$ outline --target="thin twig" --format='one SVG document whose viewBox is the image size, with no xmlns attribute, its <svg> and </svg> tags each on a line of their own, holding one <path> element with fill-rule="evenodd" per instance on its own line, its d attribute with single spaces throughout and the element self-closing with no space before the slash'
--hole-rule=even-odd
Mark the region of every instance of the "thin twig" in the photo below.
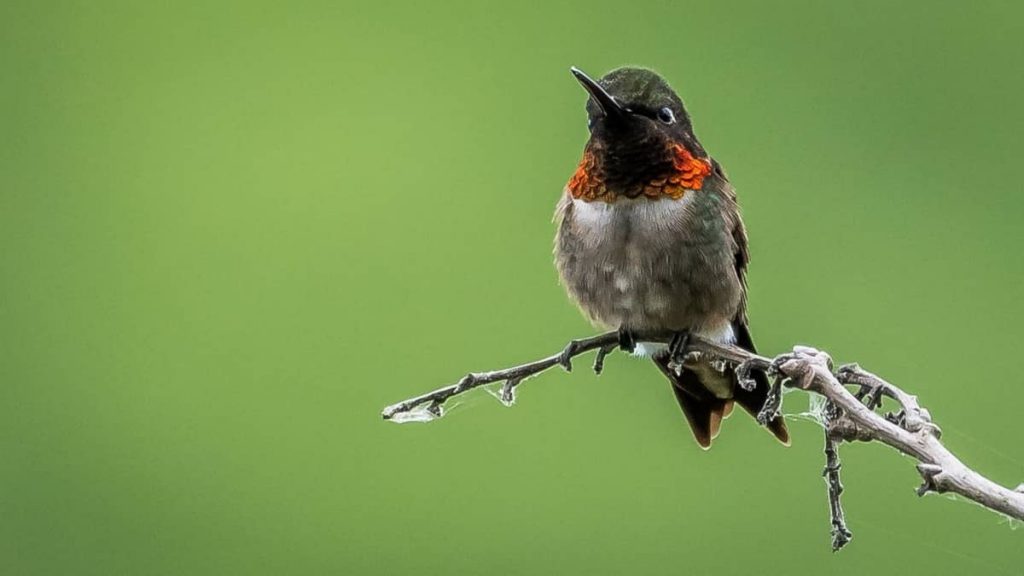
<svg viewBox="0 0 1024 576">
<path fill-rule="evenodd" d="M 738 371 L 740 385 L 748 386 L 750 370 L 759 370 L 778 375 L 786 386 L 818 394 L 826 398 L 826 478 L 828 482 L 834 546 L 838 550 L 850 537 L 839 500 L 842 487 L 839 478 L 839 464 L 836 444 L 840 441 L 878 441 L 916 459 L 923 483 L 917 492 L 955 493 L 994 511 L 1024 521 L 1024 485 L 1012 490 L 995 483 L 966 466 L 940 442 L 941 431 L 931 420 L 930 413 L 919 405 L 916 398 L 855 364 L 843 366 L 833 374 L 831 357 L 813 348 L 798 346 L 792 352 L 770 359 L 733 346 L 715 343 L 697 336 L 691 336 L 683 353 L 699 353 L 730 364 Z M 618 332 L 608 333 L 570 342 L 562 352 L 536 361 L 501 370 L 468 374 L 457 383 L 387 407 L 381 413 L 385 420 L 405 421 L 407 415 L 424 407 L 434 417 L 443 415 L 442 406 L 450 398 L 489 383 L 504 382 L 501 395 L 503 401 L 511 402 L 513 388 L 525 380 L 558 365 L 571 371 L 573 358 L 590 351 L 599 350 L 594 367 L 600 373 L 606 355 L 620 343 Z M 634 333 L 636 342 L 668 344 L 672 333 Z M 882 416 L 875 411 L 882 395 L 894 400 L 902 407 L 899 412 Z M 860 387 L 856 395 L 847 389 L 847 385 Z"/>
<path fill-rule="evenodd" d="M 595 349 L 599 351 L 593 368 L 596 373 L 600 374 L 603 368 L 604 358 L 619 346 L 619 332 L 610 332 L 588 338 L 571 341 L 560 353 L 532 362 L 500 370 L 470 373 L 463 377 L 459 382 L 389 406 L 383 409 L 382 416 L 385 420 L 392 420 L 397 416 L 411 411 L 422 405 L 434 403 L 442 404 L 452 397 L 491 383 L 515 380 L 517 384 L 526 379 L 559 365 L 571 372 L 573 359 Z M 668 333 L 638 333 L 637 338 L 643 337 L 643 341 L 654 343 L 667 343 L 672 336 Z"/>
<path fill-rule="evenodd" d="M 832 546 L 833 552 L 841 549 L 851 540 L 853 535 L 846 525 L 844 513 L 841 502 L 841 495 L 844 489 L 840 477 L 841 464 L 838 454 L 838 445 L 840 441 L 834 437 L 828 426 L 829 422 L 839 417 L 840 412 L 830 401 L 826 401 L 823 415 L 825 420 L 824 441 L 824 453 L 826 457 L 826 464 L 823 471 L 823 475 L 826 480 L 830 512 Z"/>
</svg>

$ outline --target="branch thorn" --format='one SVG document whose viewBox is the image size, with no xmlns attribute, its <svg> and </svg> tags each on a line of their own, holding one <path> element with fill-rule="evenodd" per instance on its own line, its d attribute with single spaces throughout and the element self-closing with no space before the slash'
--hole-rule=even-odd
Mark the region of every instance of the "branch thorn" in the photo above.
<svg viewBox="0 0 1024 576">
<path fill-rule="evenodd" d="M 603 370 L 605 357 L 612 352 L 616 350 L 617 345 L 608 345 L 598 349 L 593 366 L 594 374 L 600 375 Z"/>
<path fill-rule="evenodd" d="M 499 395 L 499 399 L 504 406 L 511 407 L 515 402 L 515 387 L 523 380 L 520 378 L 508 378 L 502 386 Z"/>
<path fill-rule="evenodd" d="M 740 387 L 747 391 L 753 391 L 756 387 L 756 381 L 751 378 L 750 374 L 752 367 L 750 361 L 744 361 L 739 363 L 734 370 Z"/>
<path fill-rule="evenodd" d="M 577 352 L 579 341 L 575 340 L 571 340 L 562 351 L 559 357 L 558 362 L 566 372 L 572 372 L 572 358 Z"/>
<path fill-rule="evenodd" d="M 757 415 L 756 419 L 760 425 L 766 426 L 778 417 L 781 411 L 783 376 L 777 375 L 773 381 L 767 395 L 764 405 Z"/>
<path fill-rule="evenodd" d="M 917 496 L 923 496 L 929 492 L 939 492 L 935 479 L 943 471 L 942 467 L 934 464 L 922 463 L 918 463 L 917 468 L 923 479 L 922 485 L 917 488 Z"/>
</svg>

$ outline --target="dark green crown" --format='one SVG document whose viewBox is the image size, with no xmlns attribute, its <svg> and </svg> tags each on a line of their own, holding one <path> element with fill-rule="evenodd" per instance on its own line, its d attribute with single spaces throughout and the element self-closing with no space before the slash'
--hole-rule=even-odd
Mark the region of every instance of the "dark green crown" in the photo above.
<svg viewBox="0 0 1024 576">
<path fill-rule="evenodd" d="M 653 115 L 662 108 L 667 106 L 671 108 L 680 124 L 688 126 L 690 121 L 682 101 L 665 79 L 652 70 L 636 67 L 621 67 L 611 71 L 597 81 L 623 106 L 635 112 L 647 115 Z M 601 113 L 597 104 L 591 98 L 587 105 L 588 113 L 593 116 Z"/>
</svg>

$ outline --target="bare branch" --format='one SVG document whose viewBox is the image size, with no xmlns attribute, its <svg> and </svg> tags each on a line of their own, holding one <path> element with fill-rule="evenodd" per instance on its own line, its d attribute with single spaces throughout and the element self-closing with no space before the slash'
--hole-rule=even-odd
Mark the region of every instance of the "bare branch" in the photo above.
<svg viewBox="0 0 1024 576">
<path fill-rule="evenodd" d="M 845 521 L 845 516 L 840 499 L 843 489 L 840 477 L 841 464 L 838 454 L 838 445 L 840 441 L 832 433 L 829 429 L 829 423 L 840 416 L 840 411 L 830 402 L 826 400 L 823 414 L 825 427 L 824 434 L 824 451 L 826 458 L 826 464 L 823 471 L 827 486 L 830 511 L 832 543 L 833 552 L 843 548 L 852 538 L 852 533 L 848 528 Z"/>
<path fill-rule="evenodd" d="M 941 431 L 915 397 L 854 364 L 842 366 L 834 373 L 829 355 L 812 348 L 798 346 L 791 352 L 771 359 L 728 345 L 719 344 L 693 335 L 685 346 L 684 354 L 700 354 L 729 364 L 738 372 L 740 385 L 749 386 L 752 382 L 749 377 L 751 370 L 761 370 L 775 377 L 770 397 L 758 420 L 765 422 L 781 407 L 780 387 L 784 385 L 821 395 L 826 401 L 824 420 L 826 465 L 824 473 L 828 485 L 834 550 L 841 548 L 851 538 L 839 499 L 842 489 L 839 477 L 838 442 L 843 441 L 877 441 L 916 459 L 923 482 L 917 493 L 955 493 L 994 511 L 1024 521 L 1024 485 L 1011 489 L 998 485 L 966 466 L 940 442 Z M 406 421 L 409 415 L 425 406 L 430 416 L 441 416 L 444 402 L 455 396 L 490 383 L 504 382 L 499 398 L 508 405 L 512 402 L 514 388 L 527 379 L 558 365 L 570 372 L 573 359 L 587 352 L 598 351 L 593 370 L 600 374 L 606 356 L 620 344 L 620 336 L 616 331 L 570 342 L 560 353 L 532 362 L 501 370 L 467 374 L 459 382 L 385 408 L 381 414 L 385 420 Z M 672 333 L 633 333 L 636 342 L 665 344 L 672 340 Z M 900 404 L 899 412 L 882 415 L 876 412 L 884 395 Z M 856 395 L 847 389 L 847 385 L 859 387 Z"/>
<path fill-rule="evenodd" d="M 571 341 L 560 353 L 532 362 L 500 370 L 467 374 L 459 382 L 389 406 L 383 409 L 382 416 L 385 420 L 400 420 L 399 416 L 423 405 L 442 404 L 450 398 L 468 391 L 491 383 L 514 380 L 516 385 L 527 379 L 560 364 L 567 371 L 572 371 L 572 360 L 578 356 L 593 350 L 598 350 L 593 369 L 598 374 L 602 372 L 605 357 L 619 346 L 619 332 L 610 332 L 588 338 Z M 636 333 L 636 337 L 645 342 L 656 343 L 667 343 L 673 336 L 669 333 Z"/>
</svg>

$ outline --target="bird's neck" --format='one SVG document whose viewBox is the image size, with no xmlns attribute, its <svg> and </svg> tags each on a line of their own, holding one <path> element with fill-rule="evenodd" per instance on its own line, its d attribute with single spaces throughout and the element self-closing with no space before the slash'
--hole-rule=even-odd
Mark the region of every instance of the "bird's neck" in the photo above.
<svg viewBox="0 0 1024 576">
<path fill-rule="evenodd" d="M 626 154 L 591 143 L 586 148 L 582 159 L 566 188 L 573 198 L 589 202 L 596 201 L 611 203 L 619 197 L 657 199 L 665 198 L 680 199 L 688 192 L 702 189 L 705 178 L 713 172 L 709 159 L 696 157 L 681 144 L 673 143 L 659 153 L 642 153 Z"/>
</svg>

